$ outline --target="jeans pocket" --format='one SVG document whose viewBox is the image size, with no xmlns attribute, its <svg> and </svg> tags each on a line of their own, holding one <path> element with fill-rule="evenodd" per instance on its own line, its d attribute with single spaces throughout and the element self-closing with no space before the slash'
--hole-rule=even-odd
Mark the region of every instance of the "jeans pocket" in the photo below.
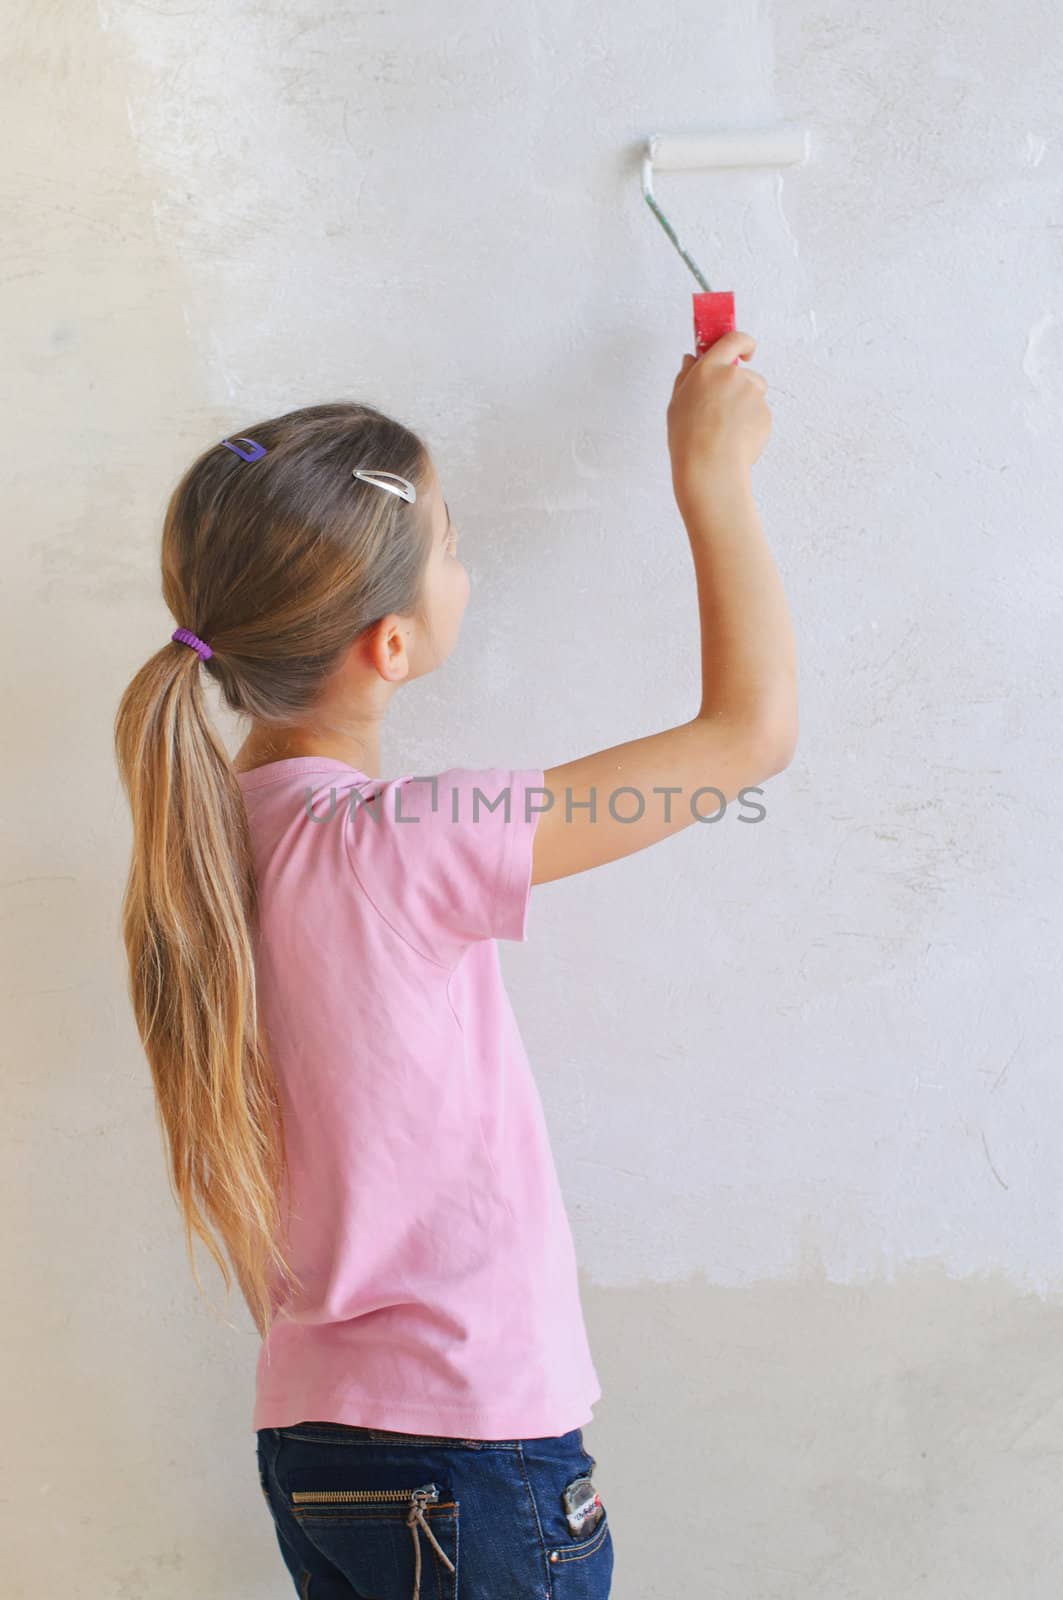
<svg viewBox="0 0 1063 1600">
<path fill-rule="evenodd" d="M 552 1565 L 559 1565 L 567 1562 L 584 1560 L 602 1550 L 611 1536 L 607 1513 L 599 1495 L 600 1514 L 591 1534 L 583 1537 L 572 1533 L 560 1543 L 556 1543 L 557 1533 L 555 1528 L 553 1535 L 555 1542 L 547 1546 L 547 1556 Z"/>
<path fill-rule="evenodd" d="M 580 1453 L 590 1463 L 578 1475 L 562 1474 L 555 1484 L 556 1498 L 553 1506 L 542 1506 L 541 1513 L 547 1556 L 552 1576 L 552 1594 L 556 1600 L 606 1600 L 610 1592 L 614 1563 L 614 1550 L 607 1510 L 591 1478 L 595 1462 L 580 1446 Z"/>
<path fill-rule="evenodd" d="M 286 1492 L 287 1508 L 313 1546 L 346 1577 L 358 1592 L 391 1597 L 399 1581 L 403 1594 L 439 1596 L 439 1600 L 458 1600 L 459 1502 L 439 1480 L 419 1484 L 350 1488 L 307 1482 L 300 1488 L 290 1484 Z"/>
</svg>

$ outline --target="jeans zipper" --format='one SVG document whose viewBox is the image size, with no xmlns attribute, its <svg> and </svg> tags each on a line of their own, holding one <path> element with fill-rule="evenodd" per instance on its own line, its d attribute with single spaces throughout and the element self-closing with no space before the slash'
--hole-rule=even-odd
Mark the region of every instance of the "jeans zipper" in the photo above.
<svg viewBox="0 0 1063 1600">
<path fill-rule="evenodd" d="M 419 1600 L 421 1577 L 421 1549 L 417 1528 L 422 1528 L 450 1572 L 454 1573 L 456 1568 L 436 1540 L 424 1515 L 424 1505 L 440 1500 L 438 1485 L 429 1484 L 413 1489 L 292 1491 L 291 1498 L 293 1505 L 336 1504 L 398 1500 L 410 1502 L 410 1510 L 406 1520 L 414 1542 L 415 1554 L 415 1574 L 412 1600 Z"/>
</svg>

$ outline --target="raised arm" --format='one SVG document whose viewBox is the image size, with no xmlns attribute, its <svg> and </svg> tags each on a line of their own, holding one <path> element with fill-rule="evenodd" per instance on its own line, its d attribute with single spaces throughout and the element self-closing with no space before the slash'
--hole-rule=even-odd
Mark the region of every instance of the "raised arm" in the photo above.
<svg viewBox="0 0 1063 1600">
<path fill-rule="evenodd" d="M 540 816 L 533 839 L 533 885 L 599 866 L 647 847 L 707 816 L 782 770 L 792 758 L 798 735 L 797 678 L 794 638 L 782 584 L 769 549 L 753 495 L 750 472 L 770 433 L 771 418 L 761 374 L 733 365 L 736 356 L 747 359 L 756 346 L 750 334 L 729 333 L 698 358 L 685 356 L 667 413 L 674 491 L 693 554 L 701 632 L 701 699 L 698 714 L 687 722 L 589 754 L 545 771 L 544 784 L 552 801 Z"/>
</svg>

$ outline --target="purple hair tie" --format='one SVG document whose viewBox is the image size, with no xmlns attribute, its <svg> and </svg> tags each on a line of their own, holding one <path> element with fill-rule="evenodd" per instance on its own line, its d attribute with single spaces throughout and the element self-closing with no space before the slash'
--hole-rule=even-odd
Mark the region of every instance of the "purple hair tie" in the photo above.
<svg viewBox="0 0 1063 1600">
<path fill-rule="evenodd" d="M 180 642 L 190 646 L 198 653 L 201 659 L 205 661 L 213 655 L 211 647 L 186 628 L 178 628 L 171 636 L 171 641 Z"/>
<path fill-rule="evenodd" d="M 260 444 L 244 436 L 235 436 L 241 443 L 249 446 L 250 450 L 246 452 L 239 448 L 238 444 L 228 439 L 221 441 L 222 445 L 230 450 L 244 461 L 250 462 L 259 459 L 266 454 L 266 448 Z"/>
</svg>

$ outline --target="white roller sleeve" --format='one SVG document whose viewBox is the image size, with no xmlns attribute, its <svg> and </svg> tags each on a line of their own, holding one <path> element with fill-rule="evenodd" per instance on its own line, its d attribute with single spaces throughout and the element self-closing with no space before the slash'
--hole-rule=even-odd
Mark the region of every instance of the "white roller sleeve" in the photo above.
<svg viewBox="0 0 1063 1600">
<path fill-rule="evenodd" d="M 725 167 L 780 166 L 802 163 L 808 156 L 808 131 L 797 127 L 783 126 L 765 131 L 750 130 L 693 136 L 652 136 L 648 143 L 648 154 L 656 171 Z"/>
</svg>

